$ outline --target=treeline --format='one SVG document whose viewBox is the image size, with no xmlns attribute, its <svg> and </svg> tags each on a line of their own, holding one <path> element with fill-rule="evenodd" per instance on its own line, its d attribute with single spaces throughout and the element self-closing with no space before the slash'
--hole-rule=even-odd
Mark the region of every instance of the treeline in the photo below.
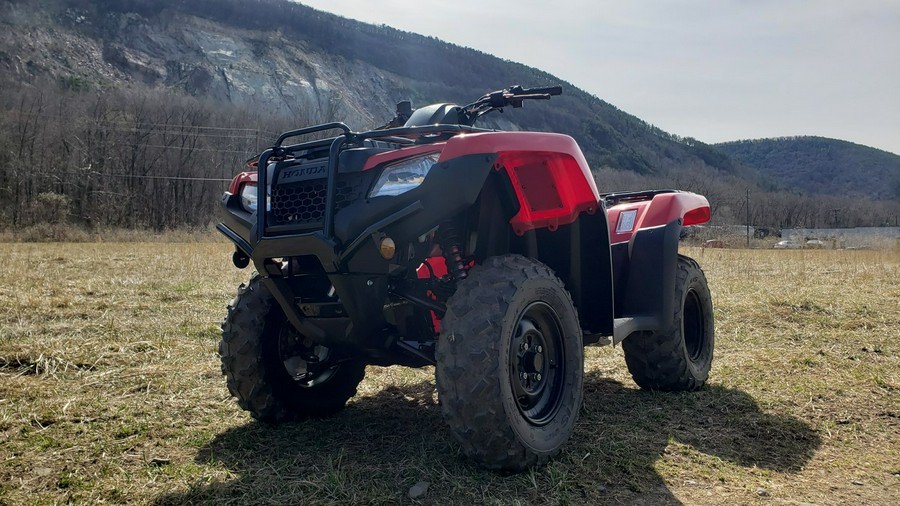
<svg viewBox="0 0 900 506">
<path fill-rule="evenodd" d="M 227 183 L 246 160 L 275 137 L 273 118 L 257 117 L 234 107 L 223 107 L 179 94 L 159 91 L 72 92 L 50 85 L 41 87 L 24 87 L 4 94 L 0 101 L 0 223 L 14 229 L 42 223 L 72 223 L 91 229 L 98 227 L 151 228 L 158 230 L 185 227 L 203 227 L 213 222 L 216 205 Z"/>
<path fill-rule="evenodd" d="M 817 195 L 805 195 L 798 192 L 770 190 L 738 176 L 718 173 L 708 168 L 701 168 L 663 176 L 646 175 L 609 168 L 604 168 L 594 172 L 598 187 L 603 192 L 657 188 L 673 188 L 695 192 L 706 196 L 711 203 L 712 225 L 750 225 L 775 231 L 792 228 L 833 228 L 887 226 L 900 226 L 900 204 L 896 201 L 862 200 L 839 196 Z"/>
<path fill-rule="evenodd" d="M 74 91 L 48 85 L 16 89 L 0 98 L 0 225 L 9 231 L 42 224 L 79 226 L 88 230 L 109 227 L 160 230 L 209 226 L 216 221 L 220 196 L 231 179 L 249 158 L 271 143 L 280 130 L 334 118 L 286 118 L 257 109 L 249 110 L 226 104 L 211 103 L 169 91 L 143 90 Z M 728 174 L 695 162 L 669 174 L 646 174 L 607 165 L 594 170 L 600 192 L 664 188 L 675 188 L 698 192 L 710 198 L 714 224 L 746 224 L 748 203 L 750 225 L 774 229 L 897 225 L 900 207 L 896 201 L 872 201 L 829 196 L 807 196 L 785 191 L 770 191 L 736 174 Z"/>
</svg>

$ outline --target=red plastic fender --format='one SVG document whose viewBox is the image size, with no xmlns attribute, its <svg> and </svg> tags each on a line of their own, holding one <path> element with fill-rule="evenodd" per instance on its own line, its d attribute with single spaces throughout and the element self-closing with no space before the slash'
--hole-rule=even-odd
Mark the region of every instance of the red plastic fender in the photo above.
<svg viewBox="0 0 900 506">
<path fill-rule="evenodd" d="M 613 206 L 607 209 L 611 244 L 615 244 L 629 241 L 637 230 L 664 226 L 678 219 L 682 219 L 682 226 L 688 226 L 708 222 L 710 218 L 710 209 L 708 201 L 704 196 L 688 192 L 659 193 L 650 200 L 628 202 Z"/>
<path fill-rule="evenodd" d="M 472 153 L 498 153 L 494 169 L 505 171 L 512 185 L 520 206 L 519 212 L 511 218 L 510 223 L 515 233 L 521 235 L 530 230 L 541 228 L 556 230 L 559 226 L 573 223 L 582 212 L 595 213 L 599 207 L 599 194 L 590 169 L 577 143 L 568 135 L 534 132 L 494 132 L 460 135 L 449 140 L 441 156 L 441 161 Z"/>
</svg>

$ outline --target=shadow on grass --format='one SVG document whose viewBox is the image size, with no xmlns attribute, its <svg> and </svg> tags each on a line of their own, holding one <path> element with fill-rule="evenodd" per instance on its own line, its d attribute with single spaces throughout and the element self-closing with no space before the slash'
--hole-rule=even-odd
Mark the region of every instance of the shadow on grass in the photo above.
<svg viewBox="0 0 900 506">
<path fill-rule="evenodd" d="M 201 467 L 226 468 L 233 477 L 223 482 L 195 481 L 186 492 L 161 496 L 154 504 L 214 503 L 219 504 L 396 504 L 400 503 L 447 504 L 679 504 L 654 465 L 663 457 L 670 480 L 690 479 L 712 488 L 732 466 L 753 467 L 787 473 L 799 470 L 819 447 L 820 439 L 810 427 L 796 418 L 762 413 L 751 396 L 743 392 L 712 385 L 700 392 L 679 394 L 643 392 L 588 372 L 585 383 L 585 401 L 575 434 L 559 457 L 548 466 L 518 475 L 504 476 L 483 470 L 463 459 L 444 425 L 431 381 L 403 387 L 388 387 L 372 397 L 355 398 L 344 412 L 332 418 L 278 426 L 251 422 L 220 434 L 197 454 L 196 461 Z M 431 483 L 426 495 L 415 502 L 407 497 L 408 489 L 419 480 Z"/>
</svg>

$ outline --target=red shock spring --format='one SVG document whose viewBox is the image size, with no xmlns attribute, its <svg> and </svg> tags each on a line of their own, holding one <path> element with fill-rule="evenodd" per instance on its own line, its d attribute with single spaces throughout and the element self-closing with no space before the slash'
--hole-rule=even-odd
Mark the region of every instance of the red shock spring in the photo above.
<svg viewBox="0 0 900 506">
<path fill-rule="evenodd" d="M 448 274 L 454 279 L 459 280 L 465 279 L 468 275 L 468 263 L 463 259 L 464 252 L 461 247 L 461 234 L 459 229 L 454 222 L 446 222 L 439 228 L 440 238 L 440 242 L 447 267 Z"/>
</svg>

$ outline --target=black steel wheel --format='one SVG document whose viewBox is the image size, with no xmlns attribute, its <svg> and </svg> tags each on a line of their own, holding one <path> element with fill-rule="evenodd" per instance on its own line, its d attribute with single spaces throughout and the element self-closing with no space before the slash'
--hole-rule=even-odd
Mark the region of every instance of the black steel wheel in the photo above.
<svg viewBox="0 0 900 506">
<path fill-rule="evenodd" d="M 530 423 L 537 426 L 548 424 L 558 412 L 562 398 L 566 368 L 564 353 L 565 343 L 558 315 L 546 302 L 538 301 L 530 304 L 525 310 L 517 324 L 510 348 L 510 380 L 517 405 L 522 416 Z"/>
<path fill-rule="evenodd" d="M 574 305 L 563 284 L 548 266 L 516 254 L 490 258 L 482 265 L 472 268 L 448 302 L 437 347 L 436 383 L 444 416 L 453 434 L 467 456 L 489 469 L 516 471 L 543 464 L 559 452 L 572 433 L 582 401 L 583 371 L 583 353 L 582 334 Z"/>
<path fill-rule="evenodd" d="M 635 382 L 643 389 L 667 391 L 688 391 L 700 389 L 708 378 L 712 362 L 715 336 L 711 295 L 703 271 L 695 261 L 685 256 L 679 256 L 676 275 L 675 310 L 672 326 L 661 332 L 640 332 L 627 337 L 622 343 L 627 366 Z"/>
<path fill-rule="evenodd" d="M 343 357 L 299 334 L 288 321 L 259 276 L 255 275 L 249 283 L 240 287 L 237 296 L 231 303 L 222 326 L 223 331 L 219 349 L 222 367 L 230 393 L 237 398 L 239 405 L 257 419 L 269 422 L 278 422 L 330 415 L 342 409 L 353 395 L 364 376 L 365 365 L 361 360 Z"/>
</svg>

